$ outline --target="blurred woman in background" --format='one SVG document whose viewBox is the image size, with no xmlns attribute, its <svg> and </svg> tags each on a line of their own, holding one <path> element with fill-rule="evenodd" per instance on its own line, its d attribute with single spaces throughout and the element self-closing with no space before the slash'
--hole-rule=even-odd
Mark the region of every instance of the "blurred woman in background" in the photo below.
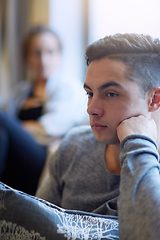
<svg viewBox="0 0 160 240">
<path fill-rule="evenodd" d="M 62 46 L 59 38 L 53 30 L 44 26 L 33 26 L 30 29 L 24 41 L 23 48 L 23 56 L 26 64 L 28 75 L 26 80 L 18 83 L 13 90 L 13 94 L 7 106 L 6 113 L 0 111 L 0 166 L 1 176 L 0 180 L 13 187 L 33 195 L 37 188 L 38 181 L 44 165 L 49 147 L 53 145 L 55 140 L 62 138 L 67 131 L 74 126 L 81 125 L 87 121 L 86 106 L 87 100 L 82 85 L 78 80 L 66 75 L 61 68 Z"/>
</svg>

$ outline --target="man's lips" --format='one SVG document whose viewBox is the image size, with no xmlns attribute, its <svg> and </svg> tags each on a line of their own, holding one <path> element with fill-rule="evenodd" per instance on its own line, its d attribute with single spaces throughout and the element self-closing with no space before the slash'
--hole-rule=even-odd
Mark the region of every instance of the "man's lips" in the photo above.
<svg viewBox="0 0 160 240">
<path fill-rule="evenodd" d="M 97 124 L 99 123 L 93 123 L 95 124 L 91 124 L 92 129 L 95 131 L 102 131 L 107 128 L 107 125 Z"/>
</svg>

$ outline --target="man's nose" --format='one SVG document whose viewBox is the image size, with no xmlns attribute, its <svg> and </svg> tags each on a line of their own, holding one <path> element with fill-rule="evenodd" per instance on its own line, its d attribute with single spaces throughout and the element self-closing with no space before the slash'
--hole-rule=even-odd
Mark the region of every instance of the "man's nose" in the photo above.
<svg viewBox="0 0 160 240">
<path fill-rule="evenodd" d="M 102 116 L 104 112 L 102 103 L 98 100 L 93 98 L 90 103 L 88 103 L 87 113 L 90 115 L 95 115 L 100 117 Z"/>
</svg>

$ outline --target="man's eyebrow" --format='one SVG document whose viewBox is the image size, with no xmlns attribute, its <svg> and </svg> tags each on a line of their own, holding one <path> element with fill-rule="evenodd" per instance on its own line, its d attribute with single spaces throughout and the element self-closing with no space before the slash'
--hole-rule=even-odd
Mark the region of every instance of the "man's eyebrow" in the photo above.
<svg viewBox="0 0 160 240">
<path fill-rule="evenodd" d="M 83 87 L 88 89 L 92 91 L 92 89 L 85 83 L 84 83 Z"/>
<path fill-rule="evenodd" d="M 107 82 L 109 83 L 104 84 L 98 88 L 99 91 L 104 90 L 106 88 L 110 87 L 111 86 L 115 86 L 121 88 L 123 87 L 120 85 L 120 84 L 113 81 L 111 82 Z"/>
<path fill-rule="evenodd" d="M 120 85 L 120 84 L 113 81 L 111 82 L 109 82 L 104 84 L 97 89 L 100 91 L 101 91 L 105 89 L 106 88 L 110 87 L 111 86 L 115 86 L 121 88 L 123 87 Z M 92 91 L 92 90 L 85 82 L 83 87 L 88 89 Z"/>
</svg>

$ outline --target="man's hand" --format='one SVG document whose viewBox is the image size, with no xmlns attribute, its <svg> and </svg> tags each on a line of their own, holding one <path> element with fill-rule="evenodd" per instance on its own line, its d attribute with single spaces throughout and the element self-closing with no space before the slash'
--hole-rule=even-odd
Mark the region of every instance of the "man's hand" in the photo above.
<svg viewBox="0 0 160 240">
<path fill-rule="evenodd" d="M 120 143 L 126 136 L 133 134 L 140 134 L 145 135 L 151 138 L 156 142 L 157 138 L 157 127 L 155 121 L 152 119 L 148 119 L 141 115 L 137 116 L 139 117 L 132 117 L 128 119 L 127 119 L 120 123 L 120 124 L 117 128 L 117 135 L 119 139 Z"/>
</svg>

